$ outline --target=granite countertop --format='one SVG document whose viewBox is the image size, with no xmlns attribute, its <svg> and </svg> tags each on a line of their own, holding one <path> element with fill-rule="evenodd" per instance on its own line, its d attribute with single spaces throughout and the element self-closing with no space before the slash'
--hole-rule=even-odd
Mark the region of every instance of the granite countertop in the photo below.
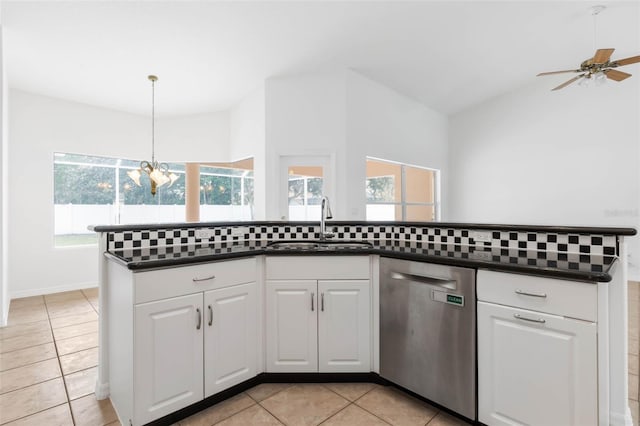
<svg viewBox="0 0 640 426">
<path fill-rule="evenodd" d="M 342 247 L 334 242 L 335 248 L 323 248 L 309 249 L 301 248 L 291 249 L 273 248 L 269 246 L 269 241 L 259 240 L 240 241 L 113 250 L 105 255 L 122 264 L 132 271 L 137 271 L 259 255 L 363 255 L 376 254 L 382 256 L 456 266 L 476 268 L 592 282 L 609 282 L 612 278 L 612 270 L 616 264 L 617 256 L 554 252 L 509 248 L 487 247 L 417 241 L 377 240 L 368 240 L 372 245 L 368 247 Z"/>
</svg>

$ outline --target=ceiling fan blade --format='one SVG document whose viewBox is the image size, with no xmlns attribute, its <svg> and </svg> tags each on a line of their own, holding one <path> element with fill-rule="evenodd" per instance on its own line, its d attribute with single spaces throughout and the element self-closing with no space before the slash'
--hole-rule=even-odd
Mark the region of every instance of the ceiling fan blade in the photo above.
<svg viewBox="0 0 640 426">
<path fill-rule="evenodd" d="M 589 61 L 592 64 L 601 64 L 605 63 L 609 60 L 615 49 L 611 48 L 609 49 L 598 49 L 595 54 L 593 58 Z"/>
<path fill-rule="evenodd" d="M 604 74 L 605 73 L 606 77 L 612 80 L 617 81 L 621 81 L 627 78 L 632 76 L 633 75 L 613 69 L 603 70 Z"/>
<path fill-rule="evenodd" d="M 640 55 L 632 57 L 631 57 L 614 61 L 613 63 L 617 66 L 621 66 L 640 62 Z"/>
<path fill-rule="evenodd" d="M 571 84 L 577 80 L 583 77 L 584 77 L 585 74 L 581 74 L 581 75 L 575 77 L 552 89 L 552 91 L 560 90 L 561 89 Z"/>
<path fill-rule="evenodd" d="M 553 75 L 556 74 L 574 72 L 578 72 L 581 70 L 563 70 L 561 71 L 545 72 L 537 74 L 537 76 Z"/>
</svg>

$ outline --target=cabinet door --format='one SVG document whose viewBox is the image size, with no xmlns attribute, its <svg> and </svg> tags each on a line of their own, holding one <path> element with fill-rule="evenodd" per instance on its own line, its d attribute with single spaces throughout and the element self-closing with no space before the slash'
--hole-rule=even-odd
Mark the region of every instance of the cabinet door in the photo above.
<svg viewBox="0 0 640 426">
<path fill-rule="evenodd" d="M 482 302 L 478 302 L 478 381 L 479 421 L 488 425 L 568 425 L 584 426 L 597 424 L 597 393 L 596 324 L 588 322 Z"/>
<path fill-rule="evenodd" d="M 318 281 L 319 301 L 318 326 L 319 372 L 370 372 L 371 359 L 370 339 L 371 333 L 370 322 L 370 284 L 368 280 L 356 280 L 336 281 Z"/>
<path fill-rule="evenodd" d="M 204 344 L 205 398 L 255 376 L 257 364 L 257 310 L 256 283 L 249 283 L 207 292 L 204 296 L 205 319 L 204 324 L 205 331 Z"/>
<path fill-rule="evenodd" d="M 266 287 L 266 324 L 267 372 L 316 372 L 318 367 L 317 358 L 317 300 L 316 289 L 317 285 L 315 280 L 300 280 L 274 281 L 268 280 Z"/>
<path fill-rule="evenodd" d="M 202 317 L 202 293 L 179 297 L 137 305 L 135 309 L 135 327 L 134 408 L 136 424 L 144 424 L 203 399 L 203 335 L 204 321 Z"/>
</svg>

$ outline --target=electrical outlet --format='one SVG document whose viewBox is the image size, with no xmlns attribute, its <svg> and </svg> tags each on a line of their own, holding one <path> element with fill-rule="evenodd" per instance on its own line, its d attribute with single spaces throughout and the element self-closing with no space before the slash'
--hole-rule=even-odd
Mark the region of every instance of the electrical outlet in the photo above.
<svg viewBox="0 0 640 426">
<path fill-rule="evenodd" d="M 492 240 L 492 233 L 489 231 L 469 231 L 469 237 L 474 239 L 475 242 L 491 242 Z"/>
<path fill-rule="evenodd" d="M 207 240 L 214 236 L 214 230 L 212 229 L 196 229 L 195 231 L 195 235 L 196 239 L 205 240 Z"/>
<path fill-rule="evenodd" d="M 471 253 L 470 254 L 470 258 L 481 260 L 489 261 L 492 260 L 492 255 L 490 252 L 476 251 Z"/>
</svg>

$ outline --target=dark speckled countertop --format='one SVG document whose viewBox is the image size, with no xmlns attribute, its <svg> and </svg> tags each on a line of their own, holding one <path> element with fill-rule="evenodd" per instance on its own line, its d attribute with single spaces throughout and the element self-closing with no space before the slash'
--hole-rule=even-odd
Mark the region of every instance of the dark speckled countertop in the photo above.
<svg viewBox="0 0 640 426">
<path fill-rule="evenodd" d="M 609 282 L 612 278 L 612 271 L 616 264 L 617 257 L 610 256 L 528 250 L 522 249 L 472 246 L 415 241 L 371 240 L 372 246 L 363 248 L 345 248 L 335 243 L 336 248 L 296 249 L 277 249 L 270 247 L 268 241 L 241 241 L 117 250 L 107 253 L 108 257 L 122 264 L 132 271 L 137 271 L 259 255 L 366 255 L 374 254 L 382 256 L 456 266 L 476 268 L 591 282 Z"/>
</svg>

